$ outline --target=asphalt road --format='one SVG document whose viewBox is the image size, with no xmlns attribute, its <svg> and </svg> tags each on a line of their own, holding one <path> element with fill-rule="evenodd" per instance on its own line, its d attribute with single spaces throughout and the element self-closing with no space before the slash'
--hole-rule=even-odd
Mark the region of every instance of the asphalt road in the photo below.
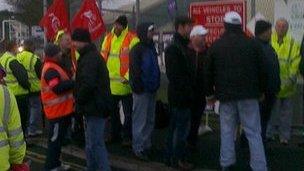
<svg viewBox="0 0 304 171">
<path fill-rule="evenodd" d="M 34 146 L 30 147 L 29 147 L 27 151 L 27 157 L 26 155 L 27 160 L 29 160 L 31 170 L 34 171 L 43 171 L 44 169 L 44 164 L 46 156 L 45 155 L 46 149 L 40 147 Z M 70 155 L 64 154 L 63 153 L 62 158 L 64 162 L 63 163 L 71 166 L 71 167 L 70 171 L 82 171 L 86 169 L 86 167 L 85 160 Z M 112 167 L 112 171 L 122 171 L 124 170 L 113 168 Z"/>
</svg>

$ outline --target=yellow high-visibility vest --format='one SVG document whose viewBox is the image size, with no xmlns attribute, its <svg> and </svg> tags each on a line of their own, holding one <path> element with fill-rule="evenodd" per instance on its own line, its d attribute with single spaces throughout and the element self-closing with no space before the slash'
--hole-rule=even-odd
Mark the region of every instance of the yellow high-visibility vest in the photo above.
<svg viewBox="0 0 304 171">
<path fill-rule="evenodd" d="M 298 68 L 300 61 L 301 57 L 300 56 L 300 45 L 288 34 L 284 37 L 283 42 L 281 45 L 278 42 L 278 38 L 277 33 L 273 32 L 275 33 L 272 35 L 271 42 L 272 46 L 275 50 L 278 56 L 280 67 L 280 68 L 281 89 L 278 95 L 278 97 L 283 98 L 289 97 L 293 95 L 296 91 L 296 85 L 298 73 L 299 73 Z"/>
<path fill-rule="evenodd" d="M 31 92 L 39 92 L 40 90 L 40 80 L 37 75 L 35 71 L 35 67 L 36 63 L 39 59 L 39 57 L 32 53 L 27 51 L 20 52 L 22 53 L 17 54 L 17 60 L 24 66 L 27 71 L 29 79 L 29 82 L 31 86 L 30 89 Z"/>
<path fill-rule="evenodd" d="M 0 57 L 0 63 L 4 68 L 6 70 L 6 74 L 7 74 L 5 78 L 4 79 L 6 83 L 8 88 L 12 91 L 15 96 L 23 95 L 28 94 L 28 90 L 24 89 L 18 82 L 16 78 L 13 74 L 11 68 L 9 66 L 12 61 L 17 60 L 11 53 L 7 52 Z"/>
<path fill-rule="evenodd" d="M 131 88 L 129 84 L 125 84 L 121 83 L 121 62 L 119 57 L 120 57 L 121 48 L 126 36 L 129 31 L 127 26 L 127 28 L 121 33 L 121 35 L 117 37 L 114 33 L 114 29 L 112 29 L 112 34 L 109 34 L 105 37 L 101 47 L 101 53 L 107 50 L 107 42 L 108 36 L 112 35 L 110 49 L 107 61 L 106 60 L 107 67 L 109 71 L 110 83 L 111 93 L 114 95 L 126 95 L 132 93 Z M 135 36 L 130 42 L 128 51 L 129 50 L 130 51 L 139 41 L 138 37 Z M 129 71 L 127 71 L 125 75 L 123 77 L 128 80 L 129 80 Z"/>
<path fill-rule="evenodd" d="M 26 150 L 26 146 L 22 129 L 21 124 L 20 116 L 17 104 L 14 95 L 4 86 L 0 84 L 0 101 L 3 103 L 0 103 L 0 169 L 5 171 L 9 170 L 11 165 L 16 164 L 22 164 L 24 159 Z"/>
</svg>

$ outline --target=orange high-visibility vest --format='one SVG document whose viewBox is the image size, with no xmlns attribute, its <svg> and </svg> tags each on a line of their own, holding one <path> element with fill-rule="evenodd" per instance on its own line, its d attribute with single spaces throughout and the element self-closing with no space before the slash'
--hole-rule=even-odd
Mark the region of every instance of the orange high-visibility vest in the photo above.
<svg viewBox="0 0 304 171">
<path fill-rule="evenodd" d="M 133 33 L 131 32 L 128 32 L 125 37 L 122 43 L 120 50 L 119 59 L 120 57 L 120 75 L 123 77 L 128 72 L 129 68 L 129 54 L 130 50 L 129 48 L 131 41 L 137 36 Z M 106 43 L 105 42 L 105 47 L 102 51 L 101 54 L 105 61 L 107 62 L 108 58 L 110 53 L 112 40 L 114 36 L 114 33 L 108 33 L 105 39 Z"/>
<path fill-rule="evenodd" d="M 45 73 L 47 70 L 52 69 L 56 70 L 60 75 L 62 81 L 68 80 L 70 79 L 65 71 L 58 65 L 52 62 L 46 62 L 43 67 L 42 71 L 41 80 L 41 98 L 46 117 L 49 119 L 54 119 L 69 115 L 73 113 L 74 111 L 74 101 L 73 92 L 71 91 L 68 92 L 63 94 L 58 95 L 52 91 L 52 89 L 47 83 L 45 79 L 44 80 Z"/>
</svg>

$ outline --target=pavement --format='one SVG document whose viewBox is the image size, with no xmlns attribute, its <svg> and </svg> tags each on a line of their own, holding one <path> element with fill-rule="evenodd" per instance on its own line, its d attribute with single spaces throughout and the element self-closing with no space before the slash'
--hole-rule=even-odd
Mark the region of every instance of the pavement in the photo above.
<svg viewBox="0 0 304 171">
<path fill-rule="evenodd" d="M 141 161 L 134 156 L 130 147 L 124 147 L 119 143 L 107 144 L 107 148 L 109 152 L 110 165 L 114 171 L 173 171 L 177 169 L 167 167 L 163 162 L 163 154 L 165 147 L 165 140 L 167 133 L 167 129 L 159 130 L 156 129 L 153 133 L 152 142 L 152 150 L 151 161 L 147 162 Z M 304 161 L 304 148 L 297 147 L 299 142 L 304 142 L 304 137 L 299 135 L 294 135 L 289 145 L 285 146 L 277 142 L 271 142 L 266 145 L 265 150 L 268 162 L 269 170 L 278 171 L 283 171 L 287 170 L 294 171 L 303 171 Z M 218 121 L 218 116 L 210 116 L 209 125 L 212 129 L 212 131 L 199 137 L 198 148 L 190 152 L 189 160 L 197 167 L 196 171 L 209 171 L 220 170 L 219 163 L 220 135 Z M 45 158 L 47 143 L 46 134 L 41 137 L 30 139 L 34 145 L 27 148 L 27 158 L 32 161 L 32 170 L 43 170 L 43 165 Z M 72 166 L 72 170 L 78 171 L 79 170 L 84 170 L 86 165 L 84 148 L 81 148 L 75 145 L 68 145 L 63 147 L 62 152 L 63 152 L 62 159 L 63 162 Z M 249 153 L 248 148 L 241 148 L 238 141 L 236 147 L 236 153 L 237 157 L 236 170 L 245 171 L 249 169 Z"/>
<path fill-rule="evenodd" d="M 124 156 L 120 156 L 112 154 L 109 154 L 110 162 L 111 168 L 112 166 L 112 171 L 174 171 L 177 169 L 169 168 L 165 164 L 157 162 L 146 162 L 142 161 L 132 158 Z M 47 139 L 42 137 L 36 138 L 31 139 L 34 145 L 29 146 L 27 150 L 27 159 L 30 160 L 31 169 L 35 171 L 38 170 L 43 170 L 43 166 L 46 156 L 45 156 L 47 144 Z M 76 146 L 70 145 L 63 147 L 61 159 L 64 164 L 70 165 L 72 171 L 81 171 L 85 170 L 85 154 L 84 150 Z M 194 171 L 214 171 L 209 169 L 197 169 Z"/>
</svg>

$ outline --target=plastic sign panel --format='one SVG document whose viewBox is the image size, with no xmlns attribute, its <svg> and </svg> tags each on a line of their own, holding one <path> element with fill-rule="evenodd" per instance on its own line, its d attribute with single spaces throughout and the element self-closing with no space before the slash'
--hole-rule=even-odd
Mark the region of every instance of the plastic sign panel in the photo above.
<svg viewBox="0 0 304 171">
<path fill-rule="evenodd" d="M 191 3 L 190 6 L 189 13 L 190 11 L 190 16 L 196 24 L 198 24 L 202 25 L 207 28 L 209 32 L 208 33 L 206 37 L 207 46 L 208 45 L 209 45 L 219 38 L 220 36 L 224 31 L 224 23 L 223 19 L 226 13 L 230 11 L 234 11 L 239 13 L 240 14 L 242 18 L 242 22 L 244 30 L 245 30 L 246 26 L 246 1 L 244 0 L 221 0 L 219 1 L 215 1 L 199 2 Z"/>
</svg>

